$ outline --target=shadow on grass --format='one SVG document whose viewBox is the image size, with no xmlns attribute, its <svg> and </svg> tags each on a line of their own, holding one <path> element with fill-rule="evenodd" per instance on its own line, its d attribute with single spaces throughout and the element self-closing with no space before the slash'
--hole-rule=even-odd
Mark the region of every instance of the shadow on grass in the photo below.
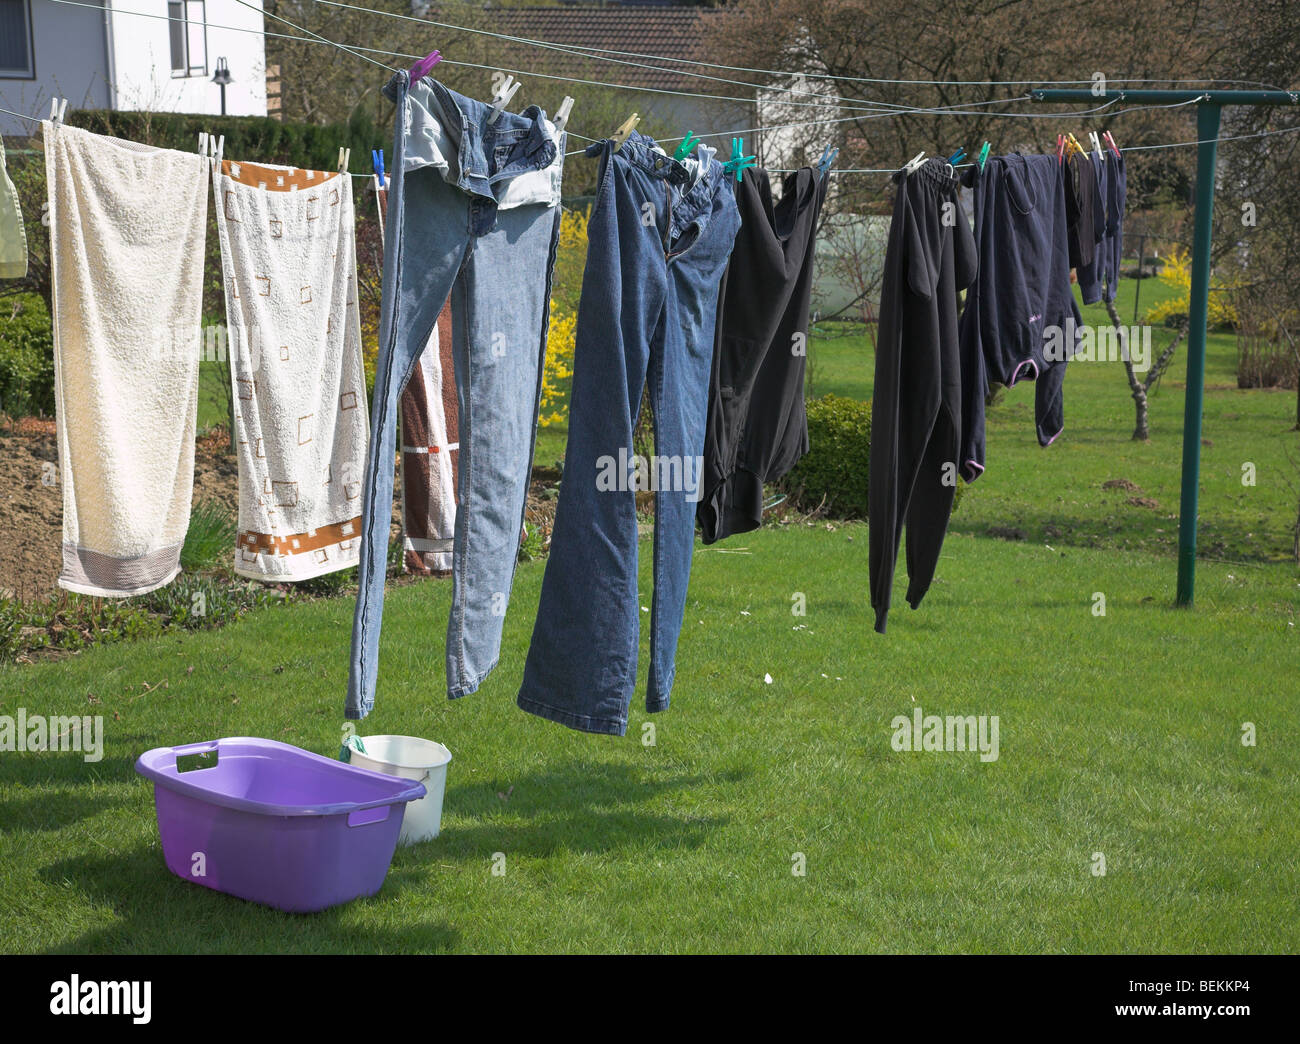
<svg viewBox="0 0 1300 1044">
<path fill-rule="evenodd" d="M 93 817 L 108 809 L 129 803 L 125 796 L 116 797 L 105 794 L 88 794 L 83 786 L 52 792 L 45 790 L 18 798 L 7 798 L 4 803 L 4 815 L 0 819 L 0 834 L 28 831 L 46 832 L 57 831 Z"/>
<path fill-rule="evenodd" d="M 719 805 L 731 800 L 726 792 L 744 784 L 745 771 L 709 776 L 678 774 L 663 779 L 647 768 L 582 762 L 522 776 L 504 784 L 459 785 L 450 789 L 444 806 L 464 825 L 446 824 L 439 839 L 399 849 L 379 894 L 313 914 L 286 914 L 183 881 L 166 869 L 158 842 L 119 854 L 65 859 L 40 868 L 38 876 L 53 892 L 71 891 L 81 900 L 112 910 L 114 924 L 85 933 L 43 951 L 50 954 L 231 952 L 400 953 L 441 953 L 458 947 L 462 934 L 446 922 L 433 920 L 377 928 L 358 923 L 392 914 L 409 920 L 412 903 L 394 903 L 408 892 L 419 905 L 440 865 L 463 872 L 486 871 L 495 852 L 541 859 L 565 851 L 592 853 L 630 847 L 695 848 L 729 818 L 696 813 L 652 813 L 644 806 L 679 791 L 707 796 L 720 790 Z M 46 806 L 50 795 L 29 798 L 30 814 L 54 829 L 126 800 L 82 798 L 70 792 L 58 798 L 53 816 Z"/>
<path fill-rule="evenodd" d="M 442 921 L 421 921 L 390 929 L 374 929 L 358 923 L 357 912 L 386 905 L 418 882 L 417 875 L 390 872 L 378 894 L 311 914 L 292 914 L 268 908 L 181 880 L 166 869 L 160 848 L 155 845 L 124 853 L 91 859 L 76 857 L 45 866 L 38 875 L 51 889 L 73 889 L 80 897 L 111 908 L 117 920 L 112 926 L 85 933 L 41 952 L 48 954 L 237 952 L 242 953 L 350 953 L 354 952 L 427 953 L 445 952 L 458 945 L 460 933 Z"/>
<path fill-rule="evenodd" d="M 490 784 L 461 785 L 449 788 L 444 807 L 455 812 L 460 823 L 445 824 L 440 838 L 407 849 L 414 856 L 437 853 L 438 859 L 465 862 L 486 860 L 495 852 L 544 858 L 563 851 L 597 853 L 638 845 L 684 849 L 699 848 L 712 831 L 728 822 L 728 817 L 650 812 L 644 806 L 678 790 L 698 794 L 720 785 L 730 788 L 741 784 L 746 774 L 738 771 L 710 777 L 682 774 L 663 779 L 635 766 L 583 762 Z"/>
</svg>

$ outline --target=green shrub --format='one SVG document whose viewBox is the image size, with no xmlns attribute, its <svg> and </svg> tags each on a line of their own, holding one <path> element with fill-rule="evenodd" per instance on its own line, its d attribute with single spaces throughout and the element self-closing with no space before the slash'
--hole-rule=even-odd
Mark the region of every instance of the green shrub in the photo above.
<svg viewBox="0 0 1300 1044">
<path fill-rule="evenodd" d="M 810 450 L 783 482 L 800 508 L 811 510 L 820 506 L 833 517 L 865 518 L 868 510 L 868 475 L 871 429 L 871 404 L 845 397 L 830 394 L 807 401 L 806 405 Z"/>
<path fill-rule="evenodd" d="M 237 535 L 237 521 L 231 510 L 226 505 L 205 498 L 192 509 L 185 541 L 180 555 L 180 564 L 187 572 L 214 568 L 228 563 L 233 557 Z"/>
<path fill-rule="evenodd" d="M 24 294 L 0 303 L 0 411 L 14 417 L 36 414 L 52 415 L 54 411 L 54 381 L 53 336 L 50 318 L 43 300 L 37 294 Z"/>
</svg>

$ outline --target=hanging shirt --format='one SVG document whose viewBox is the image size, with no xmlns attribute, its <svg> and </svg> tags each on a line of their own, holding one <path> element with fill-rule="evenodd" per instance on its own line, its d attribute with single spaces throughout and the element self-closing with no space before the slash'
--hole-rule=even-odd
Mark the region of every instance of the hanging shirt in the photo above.
<svg viewBox="0 0 1300 1044">
<path fill-rule="evenodd" d="M 982 171 L 977 167 L 969 168 L 965 176 L 975 188 L 979 273 L 968 295 L 961 319 L 962 358 L 981 357 L 986 380 L 1010 387 L 1023 379 L 1035 380 L 1035 426 L 1040 445 L 1048 445 L 1058 437 L 1064 426 L 1062 389 L 1066 363 L 1073 354 L 1083 320 L 1071 288 L 1064 178 L 1055 155 L 989 157 Z M 961 468 L 968 482 L 984 471 L 983 398 L 972 393 L 965 398 L 973 412 L 963 422 Z"/>
<path fill-rule="evenodd" d="M 0 138 L 0 278 L 11 279 L 21 278 L 26 275 L 28 263 L 26 239 L 22 216 L 15 188 L 7 173 L 3 142 Z"/>
<path fill-rule="evenodd" d="M 740 184 L 733 181 L 742 224 L 722 283 L 715 331 L 705 446 L 702 497 L 696 511 L 706 545 L 734 533 L 754 530 L 762 521 L 764 483 L 783 477 L 808 450 L 807 422 L 804 406 L 804 382 L 816 228 L 828 181 L 805 167 L 786 177 L 780 202 L 773 205 L 768 172 L 756 168 L 746 171 Z"/>
</svg>

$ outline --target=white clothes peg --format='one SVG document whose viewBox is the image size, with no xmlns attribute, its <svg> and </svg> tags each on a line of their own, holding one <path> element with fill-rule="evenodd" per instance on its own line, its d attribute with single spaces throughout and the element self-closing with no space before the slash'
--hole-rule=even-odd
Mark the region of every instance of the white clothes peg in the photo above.
<svg viewBox="0 0 1300 1044">
<path fill-rule="evenodd" d="M 572 109 L 574 103 L 574 99 L 566 95 L 557 113 L 554 125 L 558 134 L 563 131 Z"/>
<path fill-rule="evenodd" d="M 62 124 L 67 109 L 68 101 L 66 98 L 59 99 L 56 97 L 51 99 L 50 123 L 51 122 L 57 125 Z"/>
<path fill-rule="evenodd" d="M 910 174 L 915 173 L 920 167 L 924 161 L 925 155 L 924 150 L 905 165 L 903 169 L 905 173 Z"/>
<path fill-rule="evenodd" d="M 338 168 L 339 173 L 347 173 L 350 160 L 350 148 L 339 147 Z"/>
<path fill-rule="evenodd" d="M 521 85 L 521 81 L 516 81 L 510 74 L 506 78 L 494 98 L 493 109 L 488 119 L 489 124 L 495 123 L 506 106 L 511 100 Z"/>
</svg>

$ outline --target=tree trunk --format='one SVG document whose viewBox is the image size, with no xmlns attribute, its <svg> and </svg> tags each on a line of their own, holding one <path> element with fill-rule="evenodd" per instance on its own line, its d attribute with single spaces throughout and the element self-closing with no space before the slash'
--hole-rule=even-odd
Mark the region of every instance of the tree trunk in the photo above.
<svg viewBox="0 0 1300 1044">
<path fill-rule="evenodd" d="M 1111 324 L 1115 330 L 1131 393 L 1135 403 L 1135 428 L 1131 439 L 1137 441 L 1149 441 L 1149 417 L 1147 393 L 1147 385 L 1137 379 L 1128 348 L 1127 332 L 1121 321 L 1113 301 L 1105 301 L 1106 308 Z"/>
</svg>

